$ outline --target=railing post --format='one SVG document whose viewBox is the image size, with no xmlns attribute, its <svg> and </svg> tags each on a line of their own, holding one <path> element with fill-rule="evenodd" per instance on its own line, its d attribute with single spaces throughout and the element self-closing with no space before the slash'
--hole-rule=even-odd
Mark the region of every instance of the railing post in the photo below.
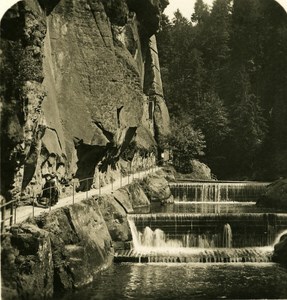
<svg viewBox="0 0 287 300">
<path fill-rule="evenodd" d="M 88 177 L 86 180 L 86 201 L 88 198 Z"/>
<path fill-rule="evenodd" d="M 73 180 L 72 187 L 73 191 L 72 192 L 72 204 L 74 204 L 75 198 L 75 185 Z"/>
<path fill-rule="evenodd" d="M 5 226 L 5 219 L 6 207 L 4 205 L 4 202 L 2 198 L 1 205 L 2 205 L 4 206 L 1 206 L 1 234 L 4 230 Z"/>
<path fill-rule="evenodd" d="M 10 214 L 9 223 L 11 227 L 13 223 L 13 201 L 10 205 Z"/>
<path fill-rule="evenodd" d="M 51 204 L 52 200 L 52 186 L 50 186 L 49 189 L 49 213 L 51 210 L 51 206 L 52 202 Z"/>
<path fill-rule="evenodd" d="M 120 187 L 122 187 L 122 174 L 120 169 Z"/>
<path fill-rule="evenodd" d="M 17 205 L 15 201 L 14 205 L 15 209 L 14 220 L 14 224 L 18 223 L 16 222 L 17 220 Z"/>
<path fill-rule="evenodd" d="M 111 173 L 111 189 L 113 192 L 113 175 Z"/>
<path fill-rule="evenodd" d="M 33 204 L 32 212 L 32 216 L 34 219 L 34 214 L 35 200 L 35 196 L 33 197 L 32 206 Z"/>
</svg>

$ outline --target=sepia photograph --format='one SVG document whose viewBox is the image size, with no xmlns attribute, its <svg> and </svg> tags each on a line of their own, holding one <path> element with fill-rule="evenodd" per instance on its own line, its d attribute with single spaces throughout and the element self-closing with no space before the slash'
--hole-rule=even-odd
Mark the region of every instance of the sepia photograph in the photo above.
<svg viewBox="0 0 287 300">
<path fill-rule="evenodd" d="M 0 300 L 108 300 L 287 299 L 287 0 L 0 0 L 0 143 L 1 269 Z"/>
</svg>

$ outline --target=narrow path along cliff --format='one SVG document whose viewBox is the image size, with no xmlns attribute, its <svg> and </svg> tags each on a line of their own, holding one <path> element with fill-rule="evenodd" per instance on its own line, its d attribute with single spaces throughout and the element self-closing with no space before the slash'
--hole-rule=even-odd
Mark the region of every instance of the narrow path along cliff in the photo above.
<svg viewBox="0 0 287 300">
<path fill-rule="evenodd" d="M 100 188 L 96 188 L 83 192 L 74 193 L 74 196 L 72 195 L 59 199 L 59 201 L 56 205 L 46 208 L 40 207 L 26 206 L 18 207 L 15 215 L 15 211 L 14 213 L 13 220 L 13 224 L 21 223 L 30 217 L 34 216 L 34 217 L 38 216 L 42 213 L 62 207 L 75 204 L 96 195 L 100 195 L 109 194 L 118 189 L 129 184 L 134 180 L 143 178 L 147 175 L 151 173 L 155 172 L 161 169 L 160 167 L 154 167 L 150 169 L 142 171 L 123 177 L 117 179 L 112 183 L 110 183 Z M 9 219 L 6 219 L 5 225 L 8 226 L 9 222 Z"/>
</svg>

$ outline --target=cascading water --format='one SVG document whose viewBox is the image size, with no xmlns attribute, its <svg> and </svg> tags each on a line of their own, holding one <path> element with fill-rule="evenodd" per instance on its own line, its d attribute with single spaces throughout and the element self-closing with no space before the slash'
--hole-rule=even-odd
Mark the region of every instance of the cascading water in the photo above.
<svg viewBox="0 0 287 300">
<path fill-rule="evenodd" d="M 194 208 L 191 213 L 181 213 L 177 212 L 165 213 L 131 214 L 128 218 L 133 240 L 133 249 L 128 252 L 127 256 L 133 256 L 141 262 L 269 262 L 274 242 L 278 236 L 287 230 L 287 213 L 251 213 L 244 211 L 244 213 L 231 212 L 226 208 L 220 212 L 220 203 L 232 207 L 238 199 L 242 203 L 254 204 L 253 200 L 264 191 L 266 184 L 262 183 L 228 182 L 193 183 L 180 183 L 171 185 L 172 192 L 176 200 L 183 201 L 193 207 L 197 204 L 211 205 L 219 205 L 218 210 L 211 209 L 201 210 L 199 214 Z"/>
<path fill-rule="evenodd" d="M 170 183 L 170 187 L 174 197 L 175 201 L 180 202 L 215 202 L 244 201 L 256 201 L 260 195 L 264 192 L 265 188 L 269 183 L 253 182 L 220 182 L 214 181 L 212 182 L 205 182 L 197 183 L 199 182 L 179 183 Z"/>
<path fill-rule="evenodd" d="M 221 239 L 222 243 L 221 247 L 216 247 L 216 241 L 221 240 L 219 235 L 214 235 L 213 239 L 209 240 L 206 234 L 202 234 L 195 237 L 189 234 L 183 236 L 183 239 L 178 239 L 170 238 L 170 234 L 166 233 L 162 230 L 158 228 L 154 230 L 147 226 L 142 233 L 136 228 L 134 216 L 129 216 L 129 222 L 132 233 L 134 247 L 131 254 L 136 257 L 140 257 L 140 261 L 145 262 L 266 262 L 270 261 L 270 258 L 272 250 L 272 246 L 258 247 L 252 247 L 232 248 L 232 231 L 231 227 L 228 223 L 224 224 L 222 228 Z"/>
<path fill-rule="evenodd" d="M 231 248 L 232 246 L 232 232 L 231 227 L 227 222 L 224 226 L 223 235 L 223 246 L 226 248 Z"/>
<path fill-rule="evenodd" d="M 224 215 L 206 214 L 164 214 L 141 214 L 129 215 L 128 219 L 132 233 L 133 241 L 133 255 L 144 257 L 150 261 L 157 262 L 170 261 L 193 262 L 263 262 L 269 261 L 272 250 L 272 246 L 277 236 L 287 228 L 287 214 L 228 214 Z"/>
</svg>

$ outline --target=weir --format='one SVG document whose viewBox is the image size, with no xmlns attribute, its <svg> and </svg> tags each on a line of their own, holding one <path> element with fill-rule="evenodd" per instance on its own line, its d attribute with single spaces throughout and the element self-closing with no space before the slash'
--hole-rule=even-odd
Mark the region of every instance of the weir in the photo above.
<svg viewBox="0 0 287 300">
<path fill-rule="evenodd" d="M 266 186 L 270 183 L 260 182 L 227 182 L 213 181 L 209 182 L 186 182 L 170 183 L 170 188 L 176 202 L 209 202 L 236 201 L 245 202 L 256 201 L 265 190 Z"/>
<path fill-rule="evenodd" d="M 131 228 L 135 228 L 138 236 L 137 238 L 139 245 L 144 246 L 153 247 L 159 245 L 167 246 L 172 245 L 180 247 L 215 248 L 234 248 L 257 247 L 271 246 L 280 232 L 284 231 L 287 227 L 287 214 L 267 214 L 263 213 L 247 214 L 167 214 L 158 213 L 160 214 L 138 214 L 129 216 L 129 220 Z M 162 244 L 163 240 L 167 244 Z"/>
<path fill-rule="evenodd" d="M 221 213 L 207 208 L 207 212 L 196 213 L 195 211 L 184 213 L 177 212 L 165 213 L 167 212 L 132 214 L 128 215 L 128 221 L 132 232 L 133 246 L 129 251 L 118 251 L 115 256 L 115 262 L 208 262 L 212 263 L 219 262 L 270 262 L 274 243 L 282 233 L 287 230 L 287 213 L 248 213 L 236 212 L 229 213 L 227 209 Z M 187 202 L 187 208 L 200 203 L 213 207 L 215 202 L 222 203 L 226 206 L 234 206 L 237 201 L 248 204 L 247 208 L 253 206 L 254 202 L 263 192 L 268 183 L 236 182 L 189 182 L 169 184 L 176 201 Z"/>
</svg>

